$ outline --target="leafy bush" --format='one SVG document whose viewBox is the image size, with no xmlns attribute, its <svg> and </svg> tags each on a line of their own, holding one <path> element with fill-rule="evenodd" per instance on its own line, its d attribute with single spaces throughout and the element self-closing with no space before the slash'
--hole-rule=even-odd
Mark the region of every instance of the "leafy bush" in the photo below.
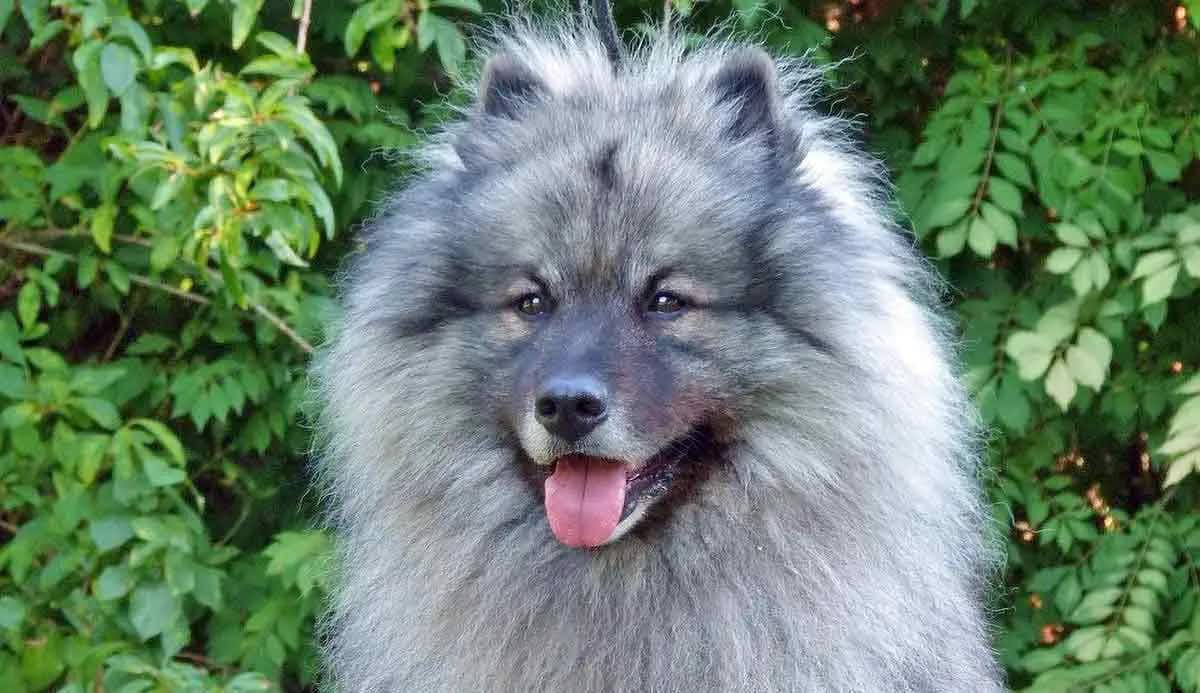
<svg viewBox="0 0 1200 693">
<path fill-rule="evenodd" d="M 0 690 L 252 690 L 311 687 L 317 667 L 311 629 L 327 586 L 328 537 L 314 529 L 306 479 L 305 364 L 331 306 L 329 276 L 353 245 L 353 228 L 407 164 L 376 153 L 401 150 L 442 117 L 451 79 L 473 61 L 465 38 L 484 10 L 473 0 L 359 0 L 351 4 L 246 0 L 0 0 L 0 585 Z M 916 236 L 954 286 L 969 381 L 992 435 L 990 484 L 998 523 L 1008 532 L 1006 581 L 997 594 L 998 648 L 1014 688 L 1035 691 L 1200 691 L 1200 113 L 1200 2 L 958 0 L 674 3 L 676 31 L 701 31 L 726 18 L 775 49 L 838 64 L 829 108 L 864 113 L 867 142 L 888 161 Z M 633 33 L 660 19 L 662 3 L 621 3 L 617 18 Z"/>
</svg>

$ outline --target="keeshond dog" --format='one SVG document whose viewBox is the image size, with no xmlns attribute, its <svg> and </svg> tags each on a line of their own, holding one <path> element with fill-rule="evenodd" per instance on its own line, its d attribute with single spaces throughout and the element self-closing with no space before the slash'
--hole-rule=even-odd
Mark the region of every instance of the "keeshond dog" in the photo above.
<svg viewBox="0 0 1200 693">
<path fill-rule="evenodd" d="M 705 692 L 714 691 L 996 691 L 1002 688 L 983 607 L 990 562 L 977 469 L 979 437 L 952 362 L 952 345 L 933 277 L 895 223 L 880 165 L 856 149 L 846 123 L 816 112 L 820 75 L 800 62 L 776 62 L 759 48 L 715 39 L 695 48 L 663 34 L 629 50 L 616 65 L 599 33 L 587 22 L 562 29 L 517 26 L 495 41 L 477 83 L 475 103 L 423 149 L 424 168 L 380 212 L 344 279 L 344 319 L 316 372 L 326 406 L 321 470 L 341 548 L 337 593 L 325 636 L 330 685 L 340 691 Z"/>
</svg>

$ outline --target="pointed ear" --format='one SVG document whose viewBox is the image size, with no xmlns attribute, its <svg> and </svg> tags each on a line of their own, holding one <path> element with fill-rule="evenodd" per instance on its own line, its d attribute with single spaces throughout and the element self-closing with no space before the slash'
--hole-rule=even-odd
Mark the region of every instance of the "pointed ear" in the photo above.
<svg viewBox="0 0 1200 693">
<path fill-rule="evenodd" d="M 490 58 L 486 64 L 480 81 L 478 100 L 480 110 L 487 115 L 514 119 L 518 118 L 529 104 L 538 100 L 545 95 L 545 85 L 527 66 L 509 54 L 500 54 Z"/>
<path fill-rule="evenodd" d="M 713 80 L 712 87 L 716 95 L 718 104 L 730 104 L 733 109 L 733 118 L 729 125 L 728 135 L 736 139 L 742 139 L 758 134 L 771 135 L 781 126 L 782 98 L 779 91 L 776 67 L 771 57 L 761 49 L 754 47 L 738 48 L 726 58 Z"/>
</svg>

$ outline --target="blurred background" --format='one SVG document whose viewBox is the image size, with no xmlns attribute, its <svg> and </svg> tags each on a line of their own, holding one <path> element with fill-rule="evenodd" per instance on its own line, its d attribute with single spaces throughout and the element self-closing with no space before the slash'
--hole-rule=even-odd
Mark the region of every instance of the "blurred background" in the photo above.
<svg viewBox="0 0 1200 693">
<path fill-rule="evenodd" d="M 470 0 L 0 0 L 0 691 L 307 690 L 314 686 L 313 626 L 327 588 L 328 535 L 315 529 L 319 498 L 308 492 L 307 454 L 313 437 L 304 370 L 332 307 L 331 280 L 375 203 L 410 170 L 402 152 L 464 99 L 452 80 L 477 68 L 470 37 L 501 5 Z M 747 0 L 618 2 L 616 19 L 629 40 L 670 18 L 673 32 L 703 33 L 715 26 L 831 67 L 822 110 L 856 116 L 866 145 L 889 163 L 900 202 L 896 211 L 950 284 L 947 296 L 960 320 L 966 375 L 989 431 L 989 488 L 1005 563 L 991 601 L 999 652 L 1015 691 L 1200 692 L 1200 0 Z"/>
</svg>

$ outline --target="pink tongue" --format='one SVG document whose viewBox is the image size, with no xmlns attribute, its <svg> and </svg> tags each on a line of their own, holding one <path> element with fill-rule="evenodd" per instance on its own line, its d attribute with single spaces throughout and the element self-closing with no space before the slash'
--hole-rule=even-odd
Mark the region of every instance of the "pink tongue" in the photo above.
<svg viewBox="0 0 1200 693">
<path fill-rule="evenodd" d="M 545 481 L 545 509 L 552 530 L 560 542 L 570 547 L 590 547 L 599 546 L 609 539 L 619 522 L 624 503 L 626 476 L 624 465 L 601 459 L 571 456 L 558 460 L 554 473 Z"/>
</svg>

